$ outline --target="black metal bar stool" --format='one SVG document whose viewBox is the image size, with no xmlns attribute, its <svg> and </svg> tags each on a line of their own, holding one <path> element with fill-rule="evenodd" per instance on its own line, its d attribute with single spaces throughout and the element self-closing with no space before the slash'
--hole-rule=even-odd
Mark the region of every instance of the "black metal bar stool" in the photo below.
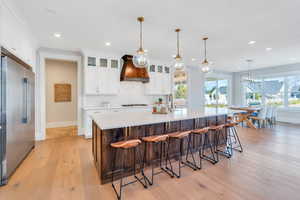
<svg viewBox="0 0 300 200">
<path fill-rule="evenodd" d="M 192 131 L 182 131 L 178 132 L 170 133 L 168 135 L 168 145 L 166 159 L 166 164 L 168 163 L 170 164 L 170 168 L 166 165 L 166 169 L 173 174 L 174 177 L 180 178 L 181 176 L 181 168 L 183 167 L 182 164 L 191 168 L 194 170 L 197 170 L 197 168 L 182 160 L 183 152 L 183 145 L 184 139 L 188 139 L 188 143 L 190 143 L 191 138 L 189 136 L 191 132 Z M 170 144 L 173 143 L 177 143 L 175 142 L 179 142 L 180 147 L 179 148 L 179 153 L 177 153 L 177 156 L 179 156 L 178 163 L 178 173 L 176 173 L 173 169 L 173 168 L 170 157 Z"/>
<path fill-rule="evenodd" d="M 186 162 L 193 166 L 193 167 L 197 169 L 201 169 L 202 167 L 202 163 L 203 153 L 205 149 L 205 147 L 208 143 L 205 145 L 202 140 L 203 140 L 203 136 L 208 133 L 209 129 L 208 127 L 204 127 L 206 128 L 195 129 L 191 131 L 190 137 L 193 137 L 194 142 L 197 137 L 199 140 L 199 146 L 198 144 L 194 150 L 192 146 L 190 141 L 188 144 L 188 147 L 186 157 Z M 199 165 L 197 165 L 193 155 L 194 151 L 198 152 L 199 156 Z M 211 149 L 211 153 L 214 154 L 213 147 L 211 143 L 210 147 Z M 188 160 L 189 155 L 191 155 L 192 158 L 192 162 Z"/>
<path fill-rule="evenodd" d="M 231 149 L 234 150 L 238 151 L 239 152 L 243 152 L 243 148 L 237 132 L 236 127 L 239 124 L 236 122 L 229 122 L 224 126 L 226 127 L 229 140 L 231 143 Z M 230 152 L 233 154 L 233 151 Z M 233 141 L 232 139 L 233 137 Z"/>
<path fill-rule="evenodd" d="M 152 145 L 152 148 L 158 147 L 160 148 L 159 153 L 159 159 L 154 160 L 153 158 L 150 162 L 151 166 L 151 181 L 144 173 L 145 178 L 149 184 L 149 185 L 153 185 L 154 181 L 153 180 L 154 175 L 157 175 L 163 172 L 165 172 L 170 176 L 173 178 L 175 176 L 167 170 L 166 171 L 166 167 L 163 166 L 163 157 L 166 151 L 165 148 L 166 144 L 168 149 L 167 137 L 168 138 L 169 136 L 167 135 L 155 135 L 153 136 L 143 137 L 142 140 L 144 142 L 145 146 L 144 155 L 144 159 L 143 163 L 144 165 L 146 164 L 146 160 L 147 154 L 149 151 L 149 145 Z M 161 170 L 155 173 L 154 174 L 154 169 L 157 162 L 158 160 L 159 162 L 159 166 Z M 167 165 L 166 163 L 165 166 Z"/>
<path fill-rule="evenodd" d="M 113 162 L 112 171 L 112 186 L 117 196 L 118 200 L 122 199 L 121 198 L 122 192 L 122 188 L 130 184 L 134 183 L 138 181 L 142 184 L 144 188 L 147 188 L 147 183 L 145 177 L 143 181 L 142 180 L 142 179 L 137 177 L 136 172 L 136 150 L 140 143 L 141 145 L 141 140 L 137 139 L 131 139 L 133 140 L 122 141 L 114 143 L 109 144 L 114 150 L 114 157 L 112 161 Z M 134 177 L 136 180 L 123 184 L 123 179 L 125 168 L 125 163 L 127 160 L 127 154 L 130 149 L 133 149 L 134 159 Z M 121 171 L 122 172 L 120 180 L 120 186 L 119 193 L 117 190 L 114 183 L 114 175 L 116 172 L 116 163 L 119 158 L 117 158 L 117 150 L 121 150 L 122 154 L 124 153 L 126 154 L 121 156 L 122 163 L 122 166 L 120 170 L 117 172 Z M 137 157 L 140 157 L 139 162 L 142 163 L 142 157 L 141 155 Z M 144 173 L 143 168 L 141 166 L 141 170 L 142 176 Z"/>
<path fill-rule="evenodd" d="M 225 124 L 221 124 L 221 125 L 211 126 L 210 125 L 209 130 L 214 133 L 215 147 L 215 151 L 217 159 L 218 162 L 219 160 L 219 154 L 224 156 L 228 158 L 229 158 L 233 155 L 232 154 L 231 150 L 232 152 L 231 146 L 232 144 L 230 140 L 232 139 L 230 138 L 228 138 L 226 130 L 224 130 L 225 126 Z M 220 151 L 219 146 L 223 145 L 225 146 L 225 150 L 221 150 Z M 223 140 L 220 139 L 222 138 Z"/>
</svg>

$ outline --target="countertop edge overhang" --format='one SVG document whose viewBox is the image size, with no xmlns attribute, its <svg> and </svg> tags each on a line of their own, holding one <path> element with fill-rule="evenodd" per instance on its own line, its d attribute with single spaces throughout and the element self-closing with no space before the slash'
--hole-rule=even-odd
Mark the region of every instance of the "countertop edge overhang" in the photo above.
<svg viewBox="0 0 300 200">
<path fill-rule="evenodd" d="M 177 112 L 166 114 L 153 114 L 150 112 L 144 111 L 146 112 L 121 112 L 113 113 L 93 114 L 90 116 L 97 125 L 101 130 L 106 130 L 113 129 L 130 127 L 147 125 L 154 124 L 170 122 L 177 121 L 193 119 L 211 117 L 215 117 L 227 115 L 232 114 L 228 112 L 213 113 L 195 112 L 183 113 Z"/>
</svg>

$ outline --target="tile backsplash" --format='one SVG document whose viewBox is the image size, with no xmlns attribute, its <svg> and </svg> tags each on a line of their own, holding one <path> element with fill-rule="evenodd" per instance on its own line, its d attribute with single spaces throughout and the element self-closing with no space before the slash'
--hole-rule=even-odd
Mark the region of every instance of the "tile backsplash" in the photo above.
<svg viewBox="0 0 300 200">
<path fill-rule="evenodd" d="M 103 102 L 109 102 L 111 106 L 112 105 L 133 104 L 152 104 L 159 98 L 164 96 L 154 96 L 146 95 L 145 92 L 145 86 L 143 83 L 137 82 L 121 82 L 120 85 L 119 95 L 108 96 L 104 95 L 98 96 L 85 96 L 85 106 L 101 106 Z"/>
</svg>

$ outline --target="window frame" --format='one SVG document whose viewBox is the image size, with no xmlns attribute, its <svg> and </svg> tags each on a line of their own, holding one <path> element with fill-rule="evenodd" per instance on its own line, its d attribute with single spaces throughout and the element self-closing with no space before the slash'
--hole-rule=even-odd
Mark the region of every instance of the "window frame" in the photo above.
<svg viewBox="0 0 300 200">
<path fill-rule="evenodd" d="M 213 76 L 208 76 L 204 78 L 204 88 L 203 86 L 204 92 L 203 91 L 204 97 L 204 105 L 206 108 L 206 101 L 205 97 L 206 91 L 205 83 L 210 80 L 207 79 L 215 79 L 214 82 L 216 82 L 216 92 L 217 96 L 216 103 L 216 108 L 219 108 L 219 81 L 227 81 L 227 108 L 230 104 L 231 106 L 232 92 L 232 78 L 223 76 L 211 75 Z"/>
<path fill-rule="evenodd" d="M 271 74 L 262 76 L 258 76 L 254 77 L 257 79 L 261 79 L 263 82 L 267 79 L 278 78 L 283 78 L 283 101 L 283 106 L 277 106 L 278 109 L 284 109 L 288 110 L 295 109 L 296 111 L 300 111 L 300 107 L 293 107 L 289 105 L 289 83 L 288 78 L 291 77 L 299 77 L 300 79 L 300 71 L 295 71 L 297 72 L 293 72 L 278 74 Z M 244 105 L 248 104 L 247 103 L 245 96 L 246 89 L 241 80 L 242 88 L 242 96 L 243 94 L 242 103 Z M 263 92 L 262 95 L 262 105 L 266 105 L 266 96 Z M 240 75 L 240 79 L 242 80 L 245 75 L 244 73 Z"/>
</svg>

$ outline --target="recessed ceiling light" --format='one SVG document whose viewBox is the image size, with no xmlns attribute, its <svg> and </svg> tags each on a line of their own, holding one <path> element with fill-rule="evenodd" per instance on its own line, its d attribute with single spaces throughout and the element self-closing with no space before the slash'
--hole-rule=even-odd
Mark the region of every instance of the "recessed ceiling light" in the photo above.
<svg viewBox="0 0 300 200">
<path fill-rule="evenodd" d="M 269 47 L 264 50 L 268 51 L 271 51 L 273 49 Z"/>
<path fill-rule="evenodd" d="M 53 36 L 57 38 L 61 38 L 61 34 L 59 33 L 54 33 Z"/>
<path fill-rule="evenodd" d="M 171 56 L 174 58 L 177 56 L 174 54 Z"/>
<path fill-rule="evenodd" d="M 251 45 L 252 45 L 256 43 L 256 41 L 249 41 L 248 44 Z"/>
<path fill-rule="evenodd" d="M 45 9 L 47 13 L 54 15 L 57 13 L 55 10 L 48 8 Z"/>
<path fill-rule="evenodd" d="M 111 43 L 110 42 L 106 42 L 105 45 L 107 46 L 111 46 Z"/>
<path fill-rule="evenodd" d="M 193 58 L 190 60 L 194 61 L 197 59 Z"/>
</svg>

